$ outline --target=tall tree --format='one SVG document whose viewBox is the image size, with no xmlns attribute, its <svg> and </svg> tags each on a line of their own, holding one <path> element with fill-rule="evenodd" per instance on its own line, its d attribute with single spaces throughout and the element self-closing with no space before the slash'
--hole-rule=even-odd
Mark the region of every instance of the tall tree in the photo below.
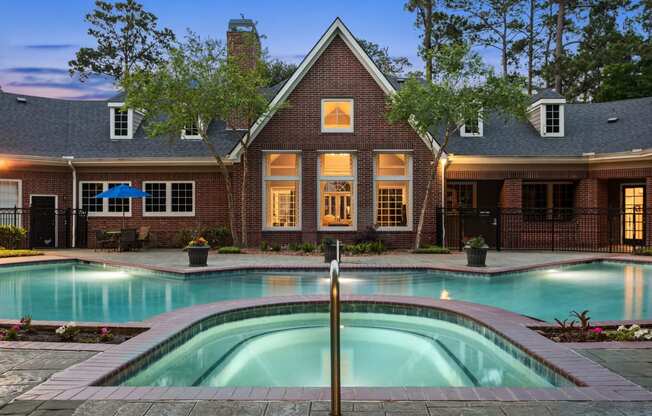
<svg viewBox="0 0 652 416">
<path fill-rule="evenodd" d="M 407 57 L 393 57 L 390 55 L 387 47 L 383 47 L 373 42 L 361 39 L 357 39 L 361 47 L 384 74 L 397 77 L 405 75 L 407 71 L 412 65 Z"/>
<path fill-rule="evenodd" d="M 563 39 L 566 22 L 566 13 L 568 4 L 568 0 L 557 0 L 558 8 L 557 12 L 555 45 L 554 76 L 554 88 L 560 95 L 562 92 L 562 62 L 564 51 Z"/>
<path fill-rule="evenodd" d="M 288 63 L 283 61 L 279 59 L 267 59 L 263 61 L 265 67 L 266 75 L 269 80 L 269 85 L 272 86 L 284 81 L 291 77 L 296 70 L 298 65 L 292 63 Z"/>
<path fill-rule="evenodd" d="M 541 0 L 524 0 L 524 13 L 526 23 L 522 31 L 523 37 L 514 43 L 513 51 L 515 55 L 525 55 L 526 59 L 527 83 L 527 88 L 529 96 L 533 94 L 534 79 L 537 74 L 539 65 L 545 50 L 545 39 L 541 36 L 545 33 L 546 27 L 544 23 L 546 6 Z"/>
<path fill-rule="evenodd" d="M 448 6 L 448 0 L 408 0 L 405 5 L 405 9 L 416 14 L 415 26 L 422 31 L 420 37 L 422 42 L 419 48 L 419 53 L 424 61 L 425 67 L 425 79 L 432 82 L 433 76 L 434 57 L 440 47 L 447 45 L 463 43 L 465 41 L 467 33 L 467 21 L 465 17 L 451 13 Z"/>
<path fill-rule="evenodd" d="M 433 161 L 422 203 L 413 247 L 418 248 L 421 243 L 424 222 L 437 174 L 439 163 L 452 135 L 464 124 L 465 120 L 476 120 L 490 114 L 498 114 L 507 117 L 518 117 L 524 119 L 529 98 L 522 91 L 522 84 L 502 77 L 496 77 L 490 69 L 484 65 L 478 55 L 471 52 L 466 44 L 440 47 L 434 55 L 433 73 L 437 74 L 434 82 L 424 83 L 414 78 L 407 80 L 399 91 L 389 98 L 387 119 L 392 123 L 400 122 L 409 123 L 424 137 L 432 138 L 430 145 Z"/>
<path fill-rule="evenodd" d="M 121 85 L 126 93 L 125 107 L 140 109 L 144 117 L 144 128 L 150 138 L 166 137 L 172 140 L 179 140 L 182 131 L 190 125 L 196 126 L 198 134 L 205 145 L 208 153 L 212 156 L 225 183 L 228 208 L 228 221 L 235 244 L 246 244 L 246 202 L 242 191 L 240 235 L 237 231 L 235 215 L 236 205 L 233 178 L 217 148 L 217 144 L 208 134 L 211 123 L 217 120 L 239 120 L 251 126 L 252 120 L 272 109 L 260 91 L 269 83 L 262 65 L 259 61 L 252 68 L 242 64 L 237 57 L 227 57 L 224 47 L 220 42 L 210 39 L 203 40 L 191 33 L 183 43 L 171 49 L 165 64 L 150 68 L 140 68 L 122 78 Z M 234 135 L 238 137 L 243 150 L 240 190 L 246 189 L 246 152 L 250 130 L 239 132 L 232 126 Z"/>
<path fill-rule="evenodd" d="M 175 34 L 168 28 L 158 29 L 158 18 L 153 14 L 144 10 L 143 6 L 134 0 L 113 3 L 101 0 L 95 0 L 95 10 L 85 16 L 85 20 L 91 25 L 87 33 L 96 40 L 96 47 L 82 47 L 76 54 L 75 59 L 69 61 L 69 70 L 71 75 L 79 74 L 80 80 L 84 81 L 92 74 L 109 76 L 118 81 L 122 79 L 124 75 L 139 69 L 150 69 L 164 59 L 166 52 L 173 44 L 175 40 Z"/>
<path fill-rule="evenodd" d="M 523 32 L 526 26 L 523 17 L 524 13 L 522 0 L 454 0 L 454 6 L 463 10 L 469 17 L 471 30 L 477 35 L 477 40 L 481 45 L 499 51 L 501 58 L 501 67 L 502 77 L 510 76 L 509 67 L 518 65 L 518 41 L 523 38 Z"/>
</svg>

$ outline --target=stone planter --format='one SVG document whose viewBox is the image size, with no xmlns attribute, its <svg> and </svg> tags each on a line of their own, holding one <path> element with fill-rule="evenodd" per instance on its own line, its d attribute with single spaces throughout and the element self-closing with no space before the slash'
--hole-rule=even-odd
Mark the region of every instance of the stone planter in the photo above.
<svg viewBox="0 0 652 416">
<path fill-rule="evenodd" d="M 209 246 L 201 246 L 199 247 L 188 247 L 187 249 L 189 261 L 189 266 L 194 267 L 207 267 L 207 259 L 210 248 Z"/>
<path fill-rule="evenodd" d="M 467 257 L 467 265 L 471 267 L 486 267 L 486 259 L 488 247 L 474 248 L 467 246 L 463 249 L 465 250 Z"/>
</svg>

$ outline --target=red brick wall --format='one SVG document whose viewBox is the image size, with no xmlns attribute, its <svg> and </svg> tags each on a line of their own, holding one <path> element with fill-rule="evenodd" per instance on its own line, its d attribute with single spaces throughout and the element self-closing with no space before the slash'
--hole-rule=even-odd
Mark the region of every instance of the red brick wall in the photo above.
<svg viewBox="0 0 652 416">
<path fill-rule="evenodd" d="M 143 217 L 142 199 L 132 199 L 131 217 L 125 217 L 125 227 L 130 228 L 136 228 L 140 226 L 151 226 L 151 232 L 155 234 L 158 245 L 165 247 L 172 246 L 176 243 L 176 236 L 179 230 L 186 229 L 195 229 L 201 227 L 212 227 L 220 225 L 227 225 L 227 208 L 226 193 L 223 179 L 215 168 L 214 171 L 198 169 L 194 172 L 190 171 L 163 171 L 159 168 L 148 168 L 149 172 L 134 168 L 123 168 L 119 171 L 101 172 L 85 170 L 78 170 L 78 181 L 131 181 L 131 185 L 142 189 L 144 181 L 195 181 L 195 215 L 191 217 Z M 121 229 L 123 222 L 123 217 L 99 217 L 89 216 L 89 246 L 93 247 L 96 229 Z"/>
<path fill-rule="evenodd" d="M 336 38 L 289 96 L 289 107 L 280 110 L 270 121 L 249 148 L 249 171 L 248 190 L 251 196 L 247 207 L 250 244 L 256 244 L 262 240 L 281 243 L 292 241 L 318 241 L 327 236 L 334 236 L 350 241 L 356 237 L 356 232 L 317 232 L 317 160 L 319 150 L 353 150 L 357 157 L 357 229 L 360 231 L 373 224 L 373 151 L 379 149 L 404 149 L 413 155 L 413 230 L 416 227 L 430 167 L 431 153 L 412 128 L 404 124 L 391 125 L 385 120 L 386 96 L 370 75 L 340 38 Z M 302 182 L 302 232 L 260 232 L 262 225 L 262 150 L 301 150 Z M 354 133 L 321 133 L 321 98 L 354 98 Z M 384 238 L 394 247 L 410 247 L 414 238 L 414 232 L 383 233 Z M 430 209 L 426 217 L 424 240 L 433 241 L 435 237 L 434 210 Z M 431 201 L 439 201 L 439 186 L 435 186 Z"/>
</svg>

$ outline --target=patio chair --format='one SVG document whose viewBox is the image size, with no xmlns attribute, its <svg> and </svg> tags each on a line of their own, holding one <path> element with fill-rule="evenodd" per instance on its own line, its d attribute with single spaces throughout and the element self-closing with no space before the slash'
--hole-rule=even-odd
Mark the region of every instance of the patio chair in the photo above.
<svg viewBox="0 0 652 416">
<path fill-rule="evenodd" d="M 121 251 L 125 251 L 132 250 L 137 248 L 137 234 L 136 229 L 125 229 L 121 231 L 120 238 L 120 242 L 119 246 Z"/>
<path fill-rule="evenodd" d="M 94 251 L 101 250 L 102 249 L 117 248 L 116 241 L 112 236 L 106 233 L 102 230 L 96 230 L 96 241 Z"/>
<path fill-rule="evenodd" d="M 146 248 L 151 242 L 151 232 L 150 234 L 151 227 L 149 226 L 140 226 L 137 233 L 137 238 L 138 248 Z"/>
</svg>

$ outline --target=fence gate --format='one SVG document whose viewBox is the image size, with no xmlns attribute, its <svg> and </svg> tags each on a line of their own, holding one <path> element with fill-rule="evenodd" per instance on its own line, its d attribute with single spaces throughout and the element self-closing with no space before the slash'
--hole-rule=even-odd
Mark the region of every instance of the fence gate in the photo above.
<svg viewBox="0 0 652 416">
<path fill-rule="evenodd" d="M 0 208 L 0 225 L 11 225 L 24 228 L 27 232 L 25 238 L 19 245 L 23 247 L 34 248 L 71 248 L 73 244 L 72 232 L 74 223 L 75 233 L 75 247 L 84 248 L 87 244 L 87 211 L 76 209 L 57 209 L 54 197 L 48 196 L 32 196 L 32 208 Z"/>
</svg>

